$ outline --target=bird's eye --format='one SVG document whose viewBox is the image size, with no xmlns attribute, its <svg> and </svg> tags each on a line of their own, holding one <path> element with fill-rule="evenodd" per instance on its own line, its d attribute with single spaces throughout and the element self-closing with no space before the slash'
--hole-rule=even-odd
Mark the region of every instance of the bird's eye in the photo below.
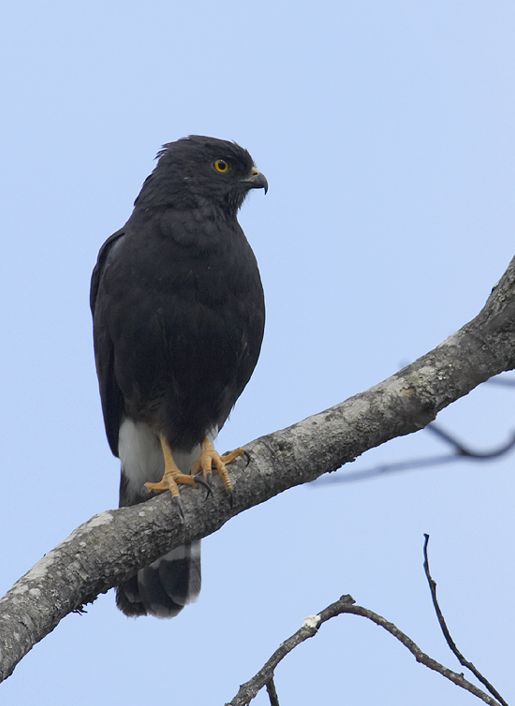
<svg viewBox="0 0 515 706">
<path fill-rule="evenodd" d="M 213 166 L 218 173 L 227 173 L 229 170 L 229 165 L 226 161 L 222 159 L 219 159 L 215 161 Z"/>
</svg>

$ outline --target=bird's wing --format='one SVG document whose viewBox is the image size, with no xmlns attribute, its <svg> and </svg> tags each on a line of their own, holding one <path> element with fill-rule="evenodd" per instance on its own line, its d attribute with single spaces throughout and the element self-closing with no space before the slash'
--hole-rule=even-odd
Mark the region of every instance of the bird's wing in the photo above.
<svg viewBox="0 0 515 706">
<path fill-rule="evenodd" d="M 99 285 L 107 258 L 111 249 L 115 242 L 125 234 L 123 227 L 113 234 L 104 242 L 99 251 L 96 264 L 93 270 L 92 275 L 90 289 L 90 305 L 93 316 L 95 315 L 95 306 Z"/>
<path fill-rule="evenodd" d="M 94 322 L 94 336 L 95 358 L 105 427 L 109 445 L 113 454 L 118 457 L 118 442 L 119 430 L 124 407 L 123 397 L 120 389 L 117 384 L 114 372 L 114 347 L 106 325 L 103 320 L 103 304 L 102 297 L 99 292 L 102 276 L 113 245 L 124 235 L 124 230 L 120 229 L 108 238 L 100 249 L 95 267 L 92 274 L 90 293 L 90 304 Z"/>
</svg>

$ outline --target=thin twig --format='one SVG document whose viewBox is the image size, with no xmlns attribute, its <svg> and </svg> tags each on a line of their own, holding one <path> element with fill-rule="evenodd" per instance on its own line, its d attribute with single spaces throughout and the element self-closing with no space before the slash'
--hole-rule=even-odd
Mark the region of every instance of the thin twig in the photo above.
<svg viewBox="0 0 515 706">
<path fill-rule="evenodd" d="M 280 706 L 276 689 L 274 680 L 273 675 L 270 679 L 266 684 L 266 688 L 269 698 L 271 706 Z"/>
<path fill-rule="evenodd" d="M 247 706 L 262 688 L 270 681 L 277 666 L 287 655 L 301 643 L 317 634 L 318 630 L 322 624 L 332 618 L 342 614 L 352 614 L 364 617 L 387 631 L 403 644 L 413 655 L 417 661 L 440 674 L 458 686 L 468 691 L 490 706 L 506 706 L 505 702 L 499 702 L 467 680 L 464 676 L 447 668 L 426 654 L 404 633 L 395 625 L 376 613 L 356 604 L 351 596 L 345 594 L 337 601 L 331 604 L 319 613 L 306 619 L 302 627 L 281 644 L 264 665 L 252 678 L 240 686 L 238 693 L 226 706 Z"/>
<path fill-rule="evenodd" d="M 448 444 L 454 449 L 454 453 L 450 454 L 438 455 L 417 459 L 412 459 L 380 465 L 359 471 L 344 472 L 340 474 L 326 477 L 314 483 L 312 487 L 318 487 L 325 484 L 334 483 L 339 484 L 368 479 L 406 470 L 411 470 L 442 465 L 467 460 L 482 462 L 493 460 L 506 455 L 515 448 L 515 432 L 512 432 L 508 440 L 494 449 L 484 450 L 474 450 L 467 446 L 441 427 L 433 422 L 424 428 Z"/>
<path fill-rule="evenodd" d="M 456 645 L 451 635 L 440 607 L 437 598 L 437 585 L 430 572 L 428 553 L 429 534 L 424 534 L 424 546 L 423 550 L 424 556 L 424 570 L 430 590 L 433 604 L 441 630 L 450 649 L 457 658 L 461 665 L 469 669 L 494 697 L 504 706 L 508 706 L 507 703 L 495 688 L 482 674 L 473 663 L 466 659 Z"/>
<path fill-rule="evenodd" d="M 504 443 L 494 449 L 487 450 L 483 451 L 479 450 L 473 450 L 461 442 L 455 437 L 443 429 L 440 425 L 434 422 L 426 427 L 426 429 L 453 447 L 458 455 L 465 458 L 483 461 L 497 458 L 511 451 L 515 446 L 515 433 L 511 432 L 510 438 Z"/>
<path fill-rule="evenodd" d="M 487 384 L 491 384 L 499 386 L 508 387 L 515 387 L 515 379 L 511 377 L 500 376 L 494 377 L 488 380 L 484 382 Z"/>
</svg>

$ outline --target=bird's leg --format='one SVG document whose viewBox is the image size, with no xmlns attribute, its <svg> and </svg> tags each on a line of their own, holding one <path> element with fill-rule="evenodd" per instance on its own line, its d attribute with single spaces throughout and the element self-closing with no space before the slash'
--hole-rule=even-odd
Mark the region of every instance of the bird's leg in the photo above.
<svg viewBox="0 0 515 706">
<path fill-rule="evenodd" d="M 211 441 L 206 436 L 201 444 L 201 452 L 199 457 L 192 467 L 192 474 L 202 472 L 204 480 L 208 479 L 214 469 L 223 481 L 224 486 L 229 492 L 232 491 L 233 486 L 227 470 L 226 466 L 237 458 L 245 454 L 244 450 L 239 448 L 225 455 L 221 455 L 215 450 Z"/>
<path fill-rule="evenodd" d="M 195 480 L 191 475 L 183 474 L 176 464 L 170 447 L 164 435 L 160 433 L 160 442 L 164 460 L 164 473 L 162 479 L 158 482 L 148 482 L 143 485 L 151 492 L 161 492 L 169 490 L 173 497 L 179 497 L 179 484 L 195 485 Z"/>
</svg>

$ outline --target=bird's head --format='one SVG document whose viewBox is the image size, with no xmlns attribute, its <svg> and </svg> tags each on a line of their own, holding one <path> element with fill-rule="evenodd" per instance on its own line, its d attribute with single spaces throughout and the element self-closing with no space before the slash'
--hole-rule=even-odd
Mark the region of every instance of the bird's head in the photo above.
<svg viewBox="0 0 515 706">
<path fill-rule="evenodd" d="M 235 143 L 210 137 L 198 136 L 190 136 L 164 145 L 158 156 L 158 164 L 146 181 L 135 203 L 138 207 L 149 208 L 160 206 L 170 206 L 181 209 L 194 208 L 210 204 L 216 205 L 231 215 L 235 215 L 250 189 L 263 188 L 266 194 L 268 187 L 267 179 L 257 170 L 249 153 L 244 149 Z"/>
</svg>

